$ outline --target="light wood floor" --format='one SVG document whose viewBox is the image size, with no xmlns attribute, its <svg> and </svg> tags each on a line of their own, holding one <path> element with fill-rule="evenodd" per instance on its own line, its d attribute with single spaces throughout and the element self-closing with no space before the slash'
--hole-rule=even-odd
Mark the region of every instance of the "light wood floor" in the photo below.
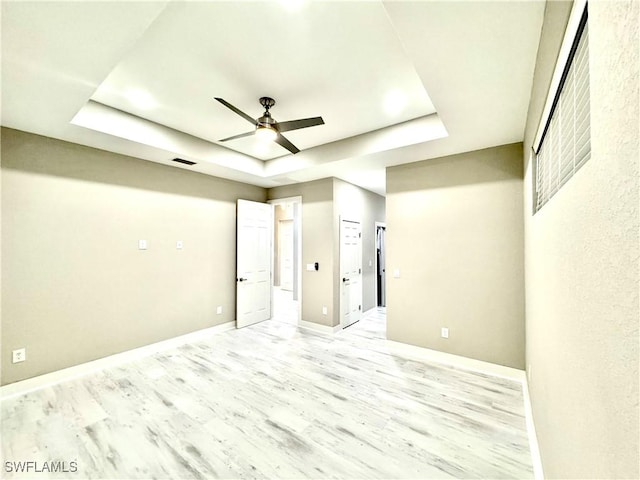
<svg viewBox="0 0 640 480">
<path fill-rule="evenodd" d="M 392 355 L 384 344 L 384 311 L 375 309 L 357 324 L 333 337 L 303 330 L 287 322 L 271 321 L 218 335 L 205 342 L 191 344 L 2 402 L 2 474 L 8 478 L 297 478 L 533 478 L 533 473 L 525 423 L 521 386 L 517 382 L 436 364 L 427 364 Z M 13 475 L 5 472 L 5 461 L 77 461 L 77 473 Z"/>
</svg>

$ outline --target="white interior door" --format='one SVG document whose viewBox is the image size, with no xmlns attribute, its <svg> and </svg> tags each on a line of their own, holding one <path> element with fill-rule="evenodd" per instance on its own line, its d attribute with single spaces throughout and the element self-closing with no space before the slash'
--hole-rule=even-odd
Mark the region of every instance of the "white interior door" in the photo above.
<svg viewBox="0 0 640 480">
<path fill-rule="evenodd" d="M 237 200 L 237 266 L 236 315 L 236 325 L 238 329 L 271 318 L 271 247 L 273 214 L 272 205 L 244 200 Z"/>
<path fill-rule="evenodd" d="M 341 327 L 345 328 L 354 323 L 360 320 L 362 311 L 362 273 L 361 226 L 359 222 L 342 219 L 340 221 L 340 276 L 341 292 L 340 313 Z"/>
<path fill-rule="evenodd" d="M 279 246 L 280 282 L 281 289 L 289 291 L 293 291 L 293 275 L 294 271 L 293 267 L 294 259 L 293 249 L 294 245 L 293 238 L 293 220 L 281 220 L 279 224 L 278 240 Z"/>
</svg>

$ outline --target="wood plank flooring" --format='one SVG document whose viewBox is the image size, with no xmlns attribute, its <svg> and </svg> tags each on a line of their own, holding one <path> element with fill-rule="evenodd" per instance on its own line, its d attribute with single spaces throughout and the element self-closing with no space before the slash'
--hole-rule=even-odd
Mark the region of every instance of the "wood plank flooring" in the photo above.
<svg viewBox="0 0 640 480">
<path fill-rule="evenodd" d="M 190 344 L 2 402 L 2 478 L 386 478 L 534 478 L 526 429 L 521 385 L 517 382 L 437 364 L 422 363 L 390 354 L 384 342 L 384 311 L 374 309 L 361 322 L 332 337 L 301 329 L 290 323 L 273 320 Z M 52 462 L 77 462 L 76 473 L 7 473 L 5 463 L 19 461 Z"/>
</svg>

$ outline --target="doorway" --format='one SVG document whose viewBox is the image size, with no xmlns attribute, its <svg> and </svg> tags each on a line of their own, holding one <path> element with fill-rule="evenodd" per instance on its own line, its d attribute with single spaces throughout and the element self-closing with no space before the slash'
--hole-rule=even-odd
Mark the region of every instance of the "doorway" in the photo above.
<svg viewBox="0 0 640 480">
<path fill-rule="evenodd" d="M 273 284 L 272 319 L 297 325 L 300 319 L 301 305 L 300 299 L 301 295 L 301 221 L 302 201 L 300 196 L 268 201 L 273 205 L 274 211 L 273 222 L 273 246 L 272 253 L 274 269 L 273 273 Z"/>
<path fill-rule="evenodd" d="M 377 222 L 375 224 L 376 238 L 375 242 L 376 248 L 375 256 L 376 262 L 376 303 L 377 307 L 386 307 L 386 276 L 385 247 L 386 225 L 385 223 Z"/>
</svg>

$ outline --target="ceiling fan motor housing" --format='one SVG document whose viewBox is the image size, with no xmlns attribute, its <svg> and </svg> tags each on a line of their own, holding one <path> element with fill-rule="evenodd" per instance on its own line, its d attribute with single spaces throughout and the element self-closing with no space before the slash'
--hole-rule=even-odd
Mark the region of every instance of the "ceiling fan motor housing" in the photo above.
<svg viewBox="0 0 640 480">
<path fill-rule="evenodd" d="M 276 129 L 276 126 L 277 122 L 270 116 L 269 112 L 265 112 L 265 115 L 257 119 L 257 126 L 261 126 Z"/>
</svg>

